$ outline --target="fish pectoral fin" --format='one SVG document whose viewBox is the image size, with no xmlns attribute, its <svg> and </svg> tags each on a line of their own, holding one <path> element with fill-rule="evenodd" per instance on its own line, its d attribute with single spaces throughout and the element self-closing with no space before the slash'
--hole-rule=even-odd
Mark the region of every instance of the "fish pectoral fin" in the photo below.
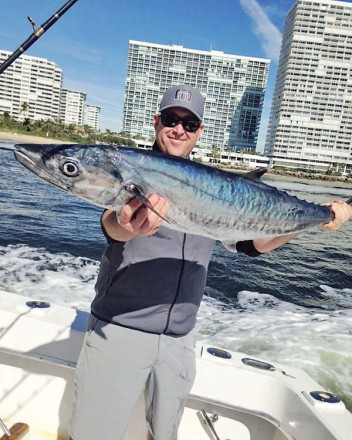
<svg viewBox="0 0 352 440">
<path fill-rule="evenodd" d="M 266 168 L 262 167 L 254 170 L 252 170 L 245 174 L 245 177 L 250 179 L 253 180 L 258 180 L 269 170 Z"/>
<path fill-rule="evenodd" d="M 162 216 L 150 205 L 149 201 L 145 195 L 143 194 L 138 186 L 132 183 L 128 183 L 124 186 L 126 190 L 127 191 L 134 195 L 139 201 L 153 212 L 163 220 L 168 223 L 170 223 L 166 218 Z"/>
<path fill-rule="evenodd" d="M 141 189 L 136 185 L 132 183 L 126 183 L 124 186 L 125 190 L 132 194 L 142 203 L 146 205 L 148 204 L 148 200 L 144 194 L 142 194 Z"/>
<path fill-rule="evenodd" d="M 226 249 L 227 249 L 232 252 L 237 252 L 236 243 L 238 242 L 222 242 L 222 243 Z"/>
</svg>

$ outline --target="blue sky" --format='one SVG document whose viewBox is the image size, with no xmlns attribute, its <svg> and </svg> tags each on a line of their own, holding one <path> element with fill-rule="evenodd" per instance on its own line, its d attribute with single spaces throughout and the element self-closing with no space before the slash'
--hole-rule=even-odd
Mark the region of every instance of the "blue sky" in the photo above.
<svg viewBox="0 0 352 440">
<path fill-rule="evenodd" d="M 276 73 L 282 32 L 286 15 L 296 0 L 99 0 L 79 0 L 76 4 L 29 49 L 25 54 L 46 58 L 56 63 L 64 72 L 63 87 L 87 93 L 87 103 L 101 107 L 101 119 L 100 128 L 119 131 L 121 127 L 128 46 L 128 40 L 139 40 L 153 43 L 182 45 L 186 48 L 201 50 L 217 50 L 232 54 L 268 58 L 272 60 L 258 145 L 259 152 L 263 149 Z M 14 51 L 32 34 L 32 28 L 27 20 L 27 16 L 32 17 L 37 25 L 41 25 L 68 0 L 0 0 L 1 21 L 0 36 L 0 49 Z"/>
</svg>

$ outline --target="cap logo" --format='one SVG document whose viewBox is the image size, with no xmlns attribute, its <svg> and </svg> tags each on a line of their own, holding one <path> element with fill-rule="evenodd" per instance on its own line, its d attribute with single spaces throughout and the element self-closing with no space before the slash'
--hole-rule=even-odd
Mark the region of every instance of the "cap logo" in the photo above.
<svg viewBox="0 0 352 440">
<path fill-rule="evenodd" d="M 190 91 L 183 89 L 179 89 L 178 91 L 177 89 L 175 96 L 175 100 L 184 101 L 190 103 L 191 103 L 192 97 L 192 95 Z"/>
</svg>

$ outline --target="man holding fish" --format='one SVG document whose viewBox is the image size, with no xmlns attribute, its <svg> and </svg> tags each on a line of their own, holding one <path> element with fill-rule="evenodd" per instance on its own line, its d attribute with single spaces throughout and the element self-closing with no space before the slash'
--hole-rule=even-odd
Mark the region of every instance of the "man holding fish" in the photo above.
<svg viewBox="0 0 352 440">
<path fill-rule="evenodd" d="M 96 286 L 96 295 L 92 303 L 90 323 L 76 372 L 76 397 L 72 423 L 72 440 L 123 440 L 138 399 L 141 393 L 145 393 L 148 440 L 175 440 L 186 401 L 195 377 L 194 334 L 197 313 L 205 287 L 207 271 L 215 240 L 211 238 L 170 229 L 164 220 L 170 208 L 168 201 L 156 193 L 148 196 L 148 204 L 139 197 L 135 197 L 128 201 L 119 212 L 107 209 L 103 213 L 101 222 L 108 244 L 103 256 Z M 198 91 L 186 85 L 179 85 L 166 90 L 160 105 L 160 112 L 154 116 L 156 139 L 153 149 L 169 155 L 187 159 L 202 134 L 203 128 L 204 99 Z M 235 244 L 235 250 L 253 257 L 272 250 L 295 238 L 297 232 L 285 235 L 240 241 Z M 335 219 L 319 227 L 327 231 L 336 231 L 347 221 L 352 218 L 352 207 L 340 200 L 329 203 Z"/>
</svg>

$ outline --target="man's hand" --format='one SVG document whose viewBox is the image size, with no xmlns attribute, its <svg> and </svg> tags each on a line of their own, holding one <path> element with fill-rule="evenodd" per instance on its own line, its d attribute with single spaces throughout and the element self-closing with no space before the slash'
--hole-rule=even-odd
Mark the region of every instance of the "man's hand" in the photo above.
<svg viewBox="0 0 352 440">
<path fill-rule="evenodd" d="M 348 204 L 341 200 L 337 200 L 327 204 L 331 209 L 335 216 L 333 220 L 325 224 L 320 226 L 321 229 L 327 231 L 336 231 L 340 229 L 343 225 L 343 224 L 352 219 L 352 207 Z"/>
<path fill-rule="evenodd" d="M 133 235 L 144 236 L 149 236 L 154 234 L 160 227 L 163 221 L 162 217 L 166 216 L 169 209 L 169 205 L 167 201 L 157 194 L 152 194 L 148 199 L 150 204 L 159 214 L 159 216 L 143 204 L 138 199 L 134 198 L 123 207 L 119 213 L 117 213 L 117 220 L 120 226 Z"/>
<path fill-rule="evenodd" d="M 327 231 L 336 231 L 340 229 L 342 225 L 352 218 L 352 207 L 348 204 L 341 200 L 337 200 L 326 204 L 326 206 L 330 206 L 332 211 L 334 214 L 334 219 L 328 223 L 320 226 L 321 229 Z M 256 249 L 261 253 L 268 252 L 286 243 L 297 236 L 297 232 L 292 234 L 290 234 L 277 237 L 258 239 L 253 240 L 253 243 Z"/>
</svg>

